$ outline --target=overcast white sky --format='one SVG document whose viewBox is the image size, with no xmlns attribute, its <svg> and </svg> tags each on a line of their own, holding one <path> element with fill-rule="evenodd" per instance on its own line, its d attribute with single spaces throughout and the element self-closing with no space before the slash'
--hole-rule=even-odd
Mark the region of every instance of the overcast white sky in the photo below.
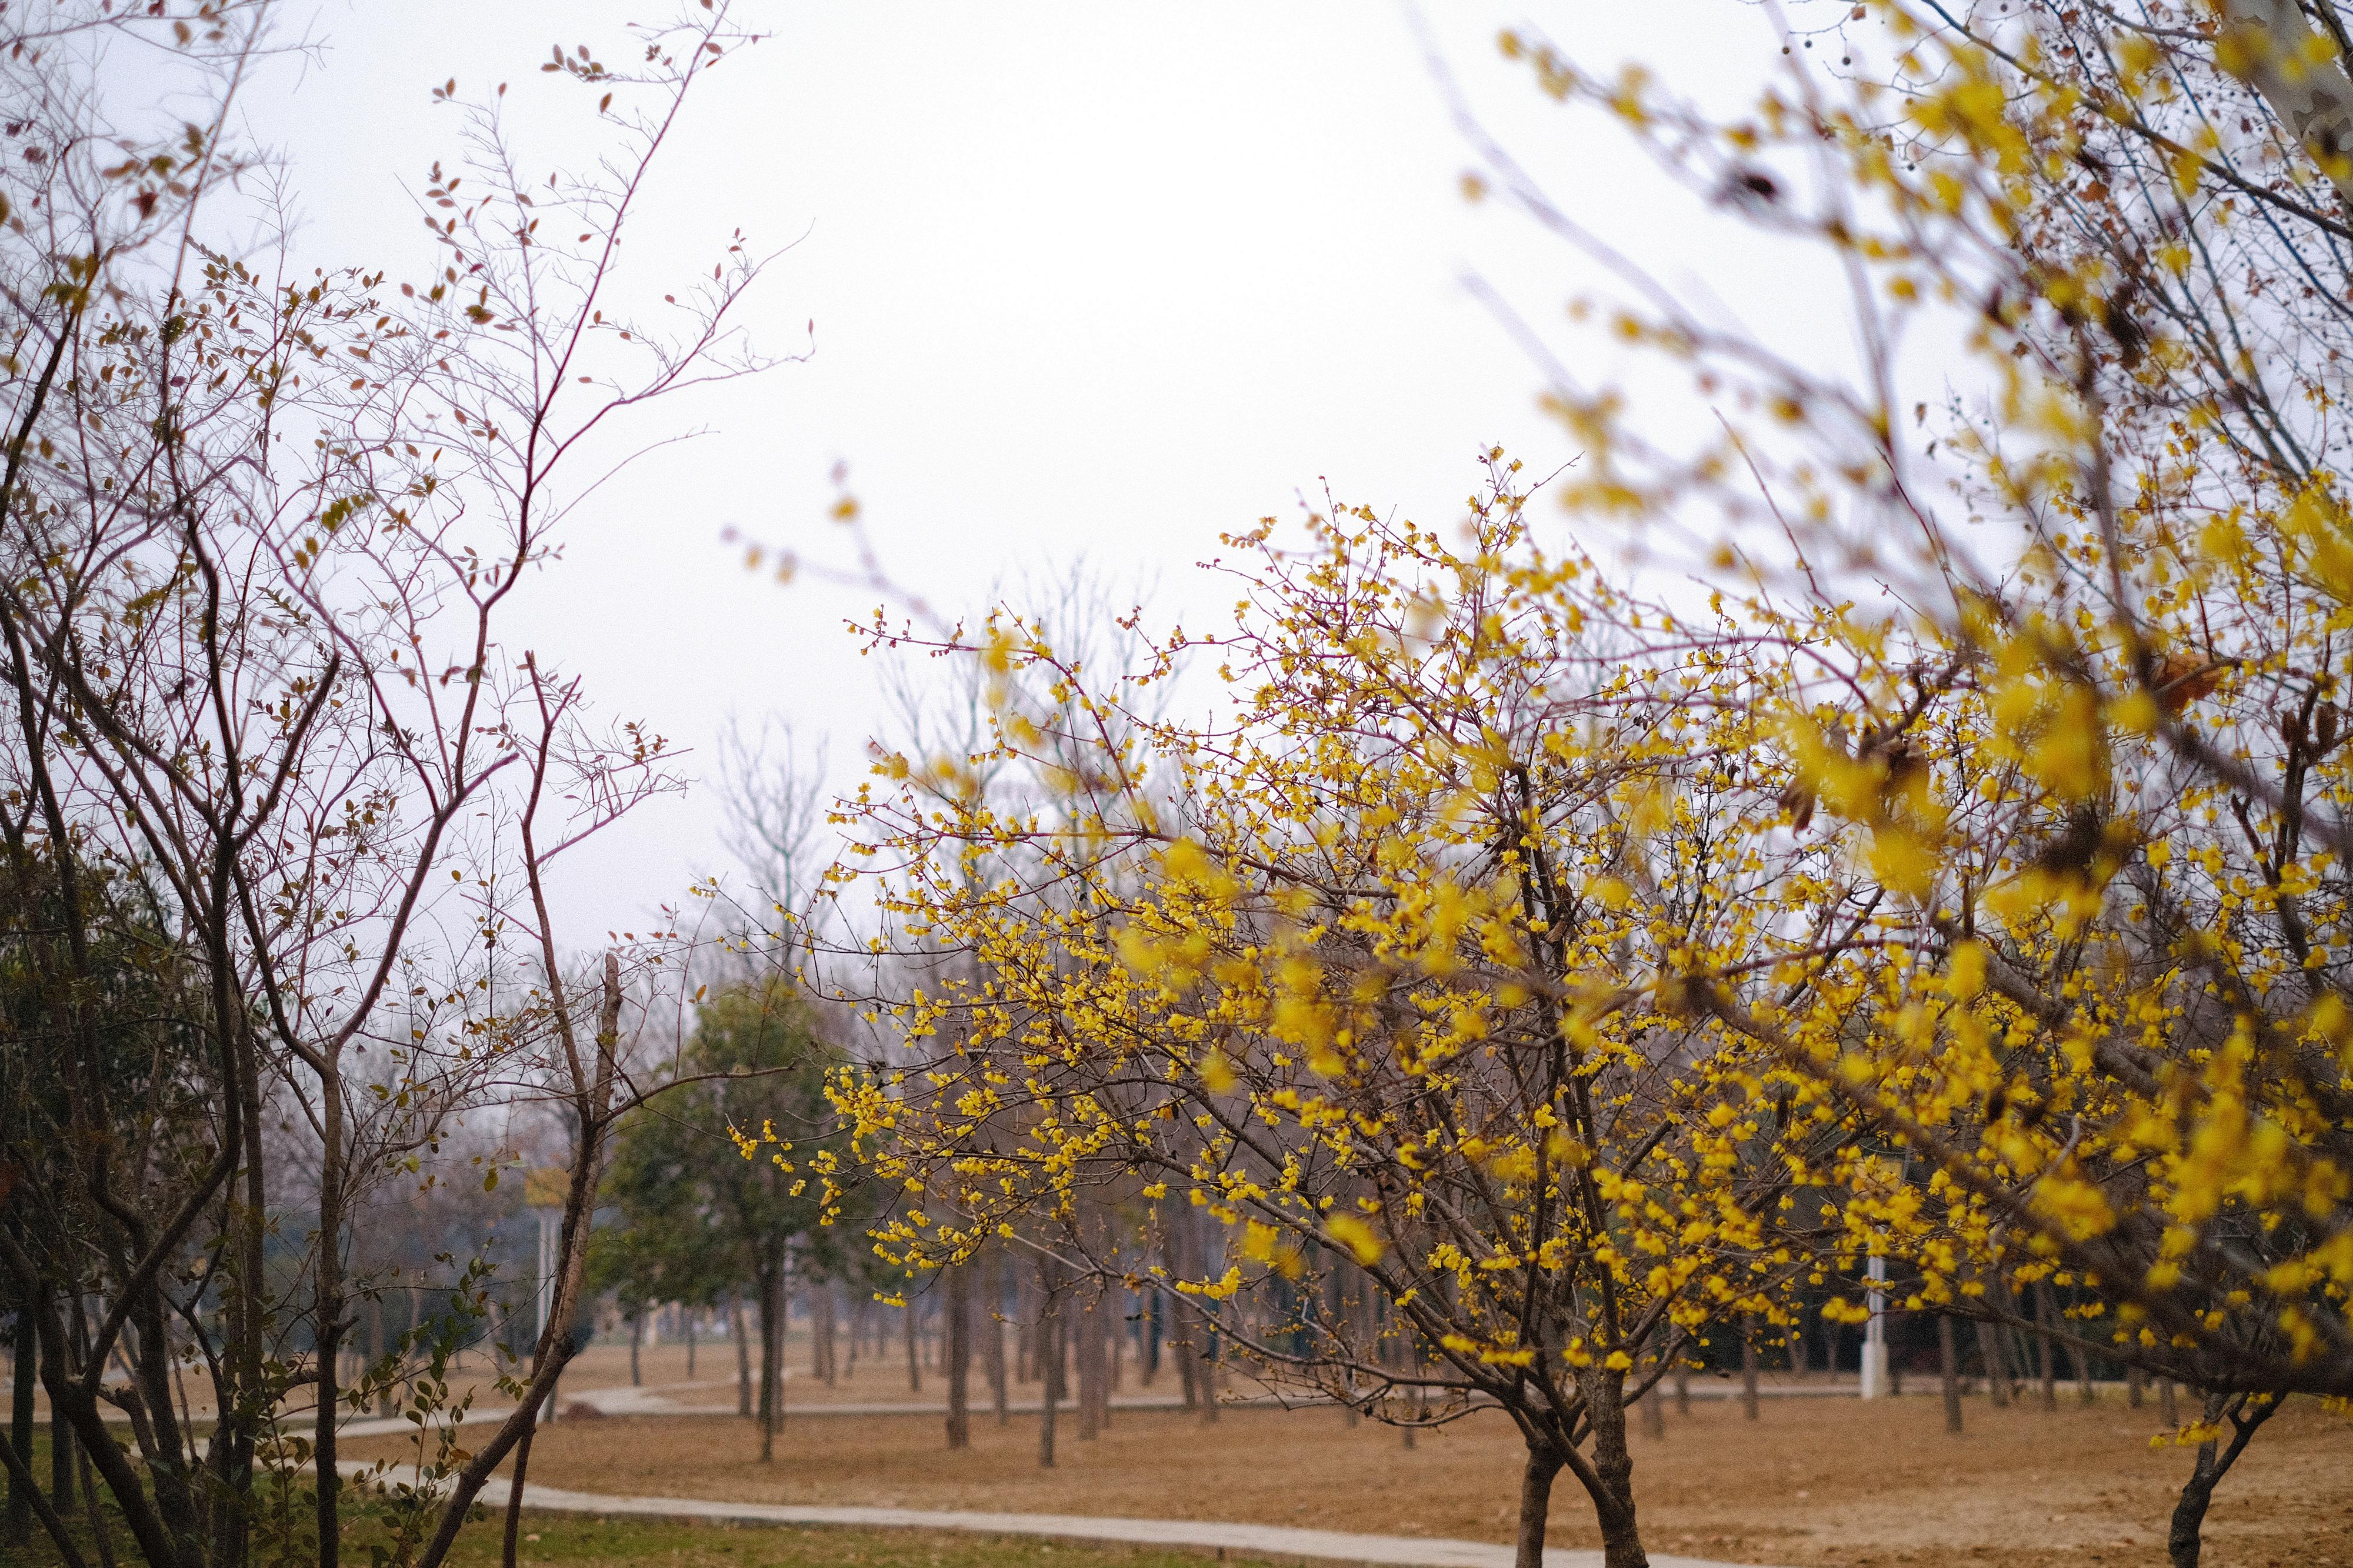
<svg viewBox="0 0 2353 1568">
<path fill-rule="evenodd" d="M 1232 597 L 1194 572 L 1217 538 L 1320 487 L 1433 524 L 1457 516 L 1481 446 L 1502 440 L 1543 469 L 1570 455 L 1567 436 L 1536 410 L 1540 373 L 1464 286 L 1477 273 L 1572 351 L 1561 307 L 1590 277 L 1521 217 L 1460 195 L 1470 154 L 1451 122 L 1409 11 L 1388 3 L 809 4 L 745 0 L 738 16 L 775 36 L 712 76 L 669 155 L 636 264 L 650 274 L 668 251 L 689 274 L 735 226 L 764 245 L 807 236 L 768 277 L 748 319 L 759 340 L 790 352 L 816 322 L 817 356 L 661 416 L 714 433 L 657 454 L 584 515 L 561 566 L 533 587 L 521 638 L 583 672 L 606 711 L 642 717 L 710 768 L 722 723 L 774 715 L 832 742 L 837 778 L 850 781 L 878 718 L 873 672 L 839 625 L 861 596 L 748 574 L 721 536 L 729 528 L 824 553 L 833 465 L 844 461 L 891 574 L 945 609 L 977 604 L 991 582 L 1085 556 L 1117 579 L 1157 578 L 1156 619 L 1207 620 Z M 619 24 L 645 11 L 596 0 L 328 0 L 317 12 L 323 61 L 269 73 L 248 100 L 256 132 L 291 154 L 308 259 L 388 265 L 396 276 L 435 265 L 406 190 L 455 143 L 456 118 L 428 90 L 454 75 L 467 89 L 511 79 L 514 119 L 528 134 L 552 42 L 621 54 Z M 1696 86 L 1755 83 L 1778 53 L 1760 10 L 1737 0 L 1556 0 L 1523 8 L 1453 0 L 1426 9 L 1439 53 L 1496 132 L 1599 231 L 1786 338 L 1844 343 L 1845 323 L 1659 176 L 1608 125 L 1548 103 L 1494 47 L 1502 26 L 1530 21 L 1594 64 L 1642 58 Z M 565 937 L 587 943 L 672 899 L 698 871 L 722 868 L 713 791 L 655 805 L 583 852 L 566 875 Z"/>
</svg>

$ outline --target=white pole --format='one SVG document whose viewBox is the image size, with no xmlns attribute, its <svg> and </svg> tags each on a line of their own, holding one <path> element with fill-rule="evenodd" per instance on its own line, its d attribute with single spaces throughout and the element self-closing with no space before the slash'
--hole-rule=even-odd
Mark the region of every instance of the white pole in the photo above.
<svg viewBox="0 0 2353 1568">
<path fill-rule="evenodd" d="M 553 1309 L 560 1239 L 560 1213 L 554 1209 L 542 1207 L 537 1210 L 539 1231 L 537 1298 L 540 1342 L 544 1342 Z M 537 1424 L 547 1425 L 554 1419 L 553 1391 L 543 1405 Z"/>
<path fill-rule="evenodd" d="M 1887 1348 L 1885 1341 L 1885 1295 L 1883 1288 L 1886 1278 L 1885 1259 L 1878 1255 L 1869 1258 L 1867 1272 L 1871 1286 L 1866 1295 L 1869 1313 L 1861 1366 L 1861 1396 L 1866 1400 L 1879 1398 L 1884 1391 L 1887 1364 Z"/>
<path fill-rule="evenodd" d="M 555 1211 L 543 1207 L 537 1211 L 539 1229 L 537 1298 L 537 1326 L 540 1338 L 544 1339 L 552 1311 L 559 1237 L 558 1215 Z"/>
</svg>

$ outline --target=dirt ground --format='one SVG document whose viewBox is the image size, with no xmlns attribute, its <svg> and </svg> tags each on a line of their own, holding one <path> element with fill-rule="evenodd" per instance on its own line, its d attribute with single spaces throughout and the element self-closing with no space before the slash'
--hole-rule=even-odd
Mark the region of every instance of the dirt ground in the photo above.
<svg viewBox="0 0 2353 1568">
<path fill-rule="evenodd" d="M 1238 1520 L 1394 1533 L 1508 1541 L 1518 1472 L 1518 1438 L 1501 1416 L 1487 1412 L 1405 1450 L 1398 1433 L 1367 1424 L 1350 1428 L 1336 1410 L 1225 1409 L 1214 1425 L 1180 1412 L 1121 1411 L 1103 1437 L 1082 1444 L 1066 1412 L 1058 1468 L 1037 1468 L 1037 1417 L 1018 1415 L 1002 1429 L 980 1411 L 971 1450 L 946 1452 L 936 1416 L 813 1416 L 787 1423 L 776 1464 L 763 1468 L 751 1426 L 729 1417 L 608 1417 L 547 1427 L 535 1441 L 532 1479 L 572 1489 L 722 1499 Z M 1947 1437 L 1933 1397 L 1863 1403 L 1850 1399 L 1767 1399 L 1754 1424 L 1732 1402 L 1699 1401 L 1658 1440 L 1635 1436 L 1636 1481 L 1646 1542 L 1655 1550 L 1795 1568 L 1833 1564 L 2048 1568 L 2087 1563 L 2162 1563 L 2164 1526 L 2189 1453 L 2148 1446 L 2158 1414 L 2111 1402 L 2050 1414 L 1969 1401 L 1965 1436 Z M 2209 1568 L 2353 1568 L 2353 1429 L 2301 1401 L 2266 1426 L 2220 1493 L 2208 1526 Z M 1553 1544 L 1598 1545 L 1581 1494 L 1566 1474 L 1555 1491 Z M 346 1451 L 392 1458 L 397 1446 L 381 1439 Z"/>
</svg>

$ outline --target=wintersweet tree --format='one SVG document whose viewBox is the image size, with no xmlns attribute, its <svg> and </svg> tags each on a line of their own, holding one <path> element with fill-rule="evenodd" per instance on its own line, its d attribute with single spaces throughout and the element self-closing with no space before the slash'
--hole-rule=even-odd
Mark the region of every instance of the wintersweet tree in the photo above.
<svg viewBox="0 0 2353 1568">
<path fill-rule="evenodd" d="M 1847 296 L 1862 356 L 1851 376 L 1801 367 L 1640 276 L 1616 330 L 1682 363 L 1722 420 L 1691 439 L 1595 388 L 1554 389 L 1594 458 L 1563 491 L 1590 524 L 1687 540 L 1693 564 L 1725 588 L 1735 640 L 1773 627 L 1812 649 L 1809 677 L 1757 710 L 1757 778 L 1788 768 L 1786 832 L 1841 851 L 1843 884 L 1874 910 L 1867 927 L 1776 977 L 1804 991 L 1795 1007 L 1728 973 L 1694 969 L 1660 982 L 1805 1074 L 1885 1140 L 1889 1164 L 1842 1212 L 1851 1241 L 1909 1265 L 1908 1294 L 2192 1384 L 2207 1403 L 2179 1438 L 2200 1448 L 2171 1526 L 2174 1561 L 2191 1564 L 2212 1485 L 2283 1397 L 2353 1395 L 2353 1095 L 2348 1087 L 2345 637 L 2353 621 L 2353 529 L 2344 501 L 2348 54 L 2337 7 L 2232 3 L 2112 7 L 2048 4 L 1799 7 L 1778 77 L 1744 113 L 1708 115 L 1636 72 L 1599 74 L 1530 37 L 1504 40 L 1548 93 L 1617 118 L 1736 223 L 1816 245 Z M 1485 184 L 1581 243 L 1585 231 L 1504 149 L 1484 148 Z M 1906 395 L 1921 334 L 1969 350 L 1966 371 L 1936 363 L 1937 394 Z"/>
<path fill-rule="evenodd" d="M 1582 557 L 1552 558 L 1528 540 L 1516 468 L 1495 453 L 1459 542 L 1358 508 L 1315 514 L 1296 551 L 1271 522 L 1236 540 L 1244 599 L 1230 632 L 1206 642 L 1173 636 L 1134 679 L 1100 679 L 1008 611 L 976 636 L 886 635 L 982 663 L 994 679 L 987 745 L 968 756 L 888 757 L 848 811 L 895 942 L 922 955 L 957 954 L 896 1009 L 906 1052 L 892 1071 L 842 1079 L 837 1095 L 864 1156 L 910 1196 L 877 1235 L 893 1259 L 915 1268 L 1059 1220 L 1052 1242 L 1077 1268 L 1130 1270 L 1083 1216 L 1113 1198 L 1141 1206 L 1146 1231 L 1197 1211 L 1219 1222 L 1226 1243 L 1176 1261 L 1173 1284 L 1276 1386 L 1309 1386 L 1391 1422 L 1443 1423 L 1492 1400 L 1525 1438 L 1518 1559 L 1539 1563 L 1554 1479 L 1567 1468 L 1588 1493 L 1611 1568 L 1642 1563 L 1623 1410 L 1715 1324 L 1762 1334 L 1787 1321 L 1792 1288 L 1822 1280 L 1823 1171 L 1849 1135 L 1835 1102 L 1664 976 L 1770 969 L 1838 869 L 1820 848 L 1767 844 L 1779 806 L 1746 785 L 1755 685 L 1776 658 L 1726 658 L 1715 624 L 1630 659 L 1604 629 L 1630 613 Z M 1229 709 L 1213 724 L 1151 721 L 1137 697 L 1187 652 L 1217 658 Z"/>
</svg>

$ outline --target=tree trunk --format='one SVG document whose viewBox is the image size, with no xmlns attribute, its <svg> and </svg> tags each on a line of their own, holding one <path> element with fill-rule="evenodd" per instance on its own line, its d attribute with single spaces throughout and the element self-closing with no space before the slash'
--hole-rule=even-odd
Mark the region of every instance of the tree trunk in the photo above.
<svg viewBox="0 0 2353 1568">
<path fill-rule="evenodd" d="M 764 1464 L 773 1463 L 776 1431 L 781 1423 L 781 1354 L 784 1326 L 782 1320 L 785 1299 L 781 1267 L 770 1262 L 764 1269 L 759 1282 L 760 1299 L 759 1329 L 761 1343 L 758 1407 L 761 1431 L 760 1458 Z"/>
<path fill-rule="evenodd" d="M 1094 1325 L 1093 1306 L 1078 1302 L 1074 1295 L 1069 1309 L 1071 1316 L 1069 1330 L 1071 1371 L 1075 1383 L 1075 1410 L 1078 1416 L 1078 1436 L 1082 1442 L 1096 1437 L 1092 1332 Z"/>
<path fill-rule="evenodd" d="M 1218 1417 L 1211 1321 L 1198 1297 L 1178 1297 L 1176 1323 L 1185 1337 L 1180 1360 L 1186 1377 L 1187 1407 L 1198 1406 L 1205 1423 L 1215 1423 Z M 1180 1280 L 1201 1279 L 1208 1272 L 1200 1237 L 1200 1224 L 1190 1210 L 1178 1209 L 1166 1230 L 1164 1244 L 1171 1274 Z"/>
<path fill-rule="evenodd" d="M 524 1428 L 515 1447 L 513 1466 L 509 1479 L 509 1492 L 503 1512 L 501 1545 L 501 1568 L 514 1568 L 518 1559 L 522 1506 L 527 1486 L 527 1476 L 533 1439 L 539 1422 L 535 1420 Z"/>
<path fill-rule="evenodd" d="M 1641 1401 L 1643 1426 L 1646 1436 L 1655 1439 L 1664 1438 L 1666 1432 L 1663 1401 L 1658 1386 L 1655 1382 L 1645 1393 Z"/>
<path fill-rule="evenodd" d="M 1014 1349 L 1012 1373 L 1013 1380 L 1023 1384 L 1032 1381 L 1035 1374 L 1036 1336 L 1030 1328 L 1040 1315 L 1035 1298 L 1037 1294 L 1029 1272 L 1016 1268 L 1014 1272 L 1013 1332 Z"/>
<path fill-rule="evenodd" d="M 1627 1443 L 1622 1374 L 1597 1367 L 1587 1370 L 1579 1382 L 1590 1422 L 1593 1482 L 1587 1487 L 1602 1538 L 1604 1568 L 1648 1568 L 1648 1558 L 1640 1540 L 1635 1500 L 1631 1484 L 1632 1460 Z M 1542 1528 L 1535 1535 L 1535 1557 L 1528 1556 L 1527 1495 L 1524 1488 L 1522 1525 L 1516 1568 L 1541 1563 Z M 1556 1469 L 1563 1460 L 1556 1457 L 1551 1461 Z"/>
<path fill-rule="evenodd" d="M 1531 1446 L 1527 1451 L 1519 1501 L 1514 1568 L 1543 1568 L 1551 1489 L 1563 1462 L 1554 1449 Z"/>
<path fill-rule="evenodd" d="M 2210 1439 L 2199 1447 L 2191 1477 L 2183 1486 L 2169 1521 L 2168 1547 L 2171 1568 L 2199 1568 L 2202 1547 L 2202 1521 L 2210 1507 L 2215 1479 L 2214 1471 L 2218 1450 L 2217 1441 Z"/>
<path fill-rule="evenodd" d="M 1155 1340 L 1160 1327 L 1159 1312 L 1164 1310 L 1169 1314 L 1170 1350 L 1176 1363 L 1183 1408 L 1195 1410 L 1200 1403 L 1197 1349 L 1189 1310 L 1182 1298 L 1156 1290 L 1155 1325 Z M 1187 1279 L 1187 1249 L 1185 1246 L 1186 1219 L 1182 1212 L 1173 1212 L 1161 1217 L 1159 1244 L 1164 1265 L 1172 1281 Z"/>
<path fill-rule="evenodd" d="M 2128 1408 L 2138 1409 L 2144 1405 L 2146 1375 L 2137 1364 L 2128 1364 L 2126 1369 L 2126 1391 Z"/>
<path fill-rule="evenodd" d="M 1946 1431 L 1957 1436 L 1964 1430 L 1957 1337 L 1953 1319 L 1949 1313 L 1938 1313 L 1937 1328 L 1941 1381 Z"/>
<path fill-rule="evenodd" d="M 1802 1310 L 1795 1314 L 1788 1338 L 1793 1381 L 1804 1382 L 1810 1371 L 1810 1357 Z"/>
<path fill-rule="evenodd" d="M 629 1347 L 630 1382 L 632 1387 L 642 1387 L 640 1357 L 644 1336 L 645 1320 L 644 1309 L 641 1305 L 630 1317 L 631 1332 Z"/>
<path fill-rule="evenodd" d="M 1108 1341 L 1103 1333 L 1103 1294 L 1100 1292 L 1077 1314 L 1078 1343 L 1071 1347 L 1071 1370 L 1078 1373 L 1078 1437 L 1091 1442 L 1103 1434 L 1103 1400 L 1106 1396 L 1106 1352 Z"/>
<path fill-rule="evenodd" d="M 380 1288 L 373 1298 L 371 1307 L 371 1356 L 380 1363 L 396 1350 L 387 1330 L 383 1291 Z M 395 1414 L 393 1389 L 396 1384 L 388 1373 L 378 1389 L 375 1415 L 380 1417 L 389 1417 Z M 185 1427 L 185 1416 L 184 1411 L 183 1423 Z"/>
<path fill-rule="evenodd" d="M 1745 1335 L 1742 1342 L 1742 1387 L 1743 1413 L 1746 1419 L 1755 1421 L 1759 1417 L 1758 1363 L 1757 1351 L 1752 1332 Z"/>
<path fill-rule="evenodd" d="M 2036 1318 L 2044 1331 L 2036 1336 L 2038 1357 L 2037 1368 L 2042 1408 L 2047 1412 L 2055 1412 L 2057 1408 L 2056 1382 L 2056 1356 L 2052 1338 L 2056 1316 L 2048 1282 L 2038 1281 L 2035 1289 Z"/>
<path fill-rule="evenodd" d="M 983 1335 L 983 1360 L 997 1422 L 1001 1428 L 1009 1423 L 1008 1377 L 1002 1318 L 1004 1300 L 1004 1255 L 993 1249 L 987 1256 L 983 1271 L 984 1314 L 977 1327 Z"/>
<path fill-rule="evenodd" d="M 1075 1367 L 1079 1386 L 1079 1436 L 1082 1441 L 1092 1441 L 1100 1435 L 1102 1409 L 1106 1402 L 1105 1330 L 1105 1298 L 1099 1292 L 1094 1299 L 1079 1307 L 1076 1319 Z"/>
<path fill-rule="evenodd" d="M 742 1293 L 739 1288 L 731 1291 L 728 1306 L 729 1327 L 736 1350 L 739 1417 L 750 1418 L 754 1414 L 750 1355 L 747 1331 L 744 1314 Z"/>
<path fill-rule="evenodd" d="M 1198 1331 L 1201 1336 L 1201 1347 L 1197 1352 L 1196 1380 L 1199 1389 L 1203 1421 L 1208 1425 L 1219 1421 L 1218 1371 L 1214 1330 L 1206 1312 L 1198 1316 Z"/>
<path fill-rule="evenodd" d="M 1097 1310 L 1101 1315 L 1098 1379 L 1098 1405 L 1096 1418 L 1099 1431 L 1108 1429 L 1112 1422 L 1112 1399 L 1120 1384 L 1121 1336 L 1124 1321 L 1118 1308 L 1118 1297 L 1107 1289 L 1098 1299 Z"/>
<path fill-rule="evenodd" d="M 21 1548 L 30 1541 L 34 1514 L 30 1482 L 36 1418 L 34 1382 L 37 1376 L 35 1314 L 29 1303 L 20 1303 L 16 1310 L 11 1422 L 8 1438 L 24 1468 L 10 1468 L 4 1543 Z"/>
<path fill-rule="evenodd" d="M 778 1260 L 773 1287 L 775 1302 L 772 1357 L 766 1375 L 772 1387 L 771 1423 L 773 1430 L 781 1431 L 786 1422 L 785 1388 L 792 1282 L 790 1260 L 787 1257 Z"/>
<path fill-rule="evenodd" d="M 921 1393 L 922 1382 L 916 1306 L 911 1290 L 907 1303 L 902 1310 L 902 1328 L 910 1391 Z"/>
<path fill-rule="evenodd" d="M 315 1381 L 313 1434 L 314 1513 L 318 1568 L 340 1568 L 340 1500 L 343 1479 L 338 1462 L 339 1362 L 346 1323 L 342 1242 L 344 1232 L 344 1138 L 340 1065 L 336 1049 L 331 1046 L 320 1055 L 321 1160 L 318 1187 L 319 1244 L 313 1256 Z"/>
<path fill-rule="evenodd" d="M 1040 1314 L 1036 1324 L 1033 1364 L 1038 1372 L 1041 1394 L 1039 1468 L 1054 1468 L 1059 1404 L 1062 1394 L 1061 1358 L 1058 1330 L 1059 1324 L 1050 1292 L 1041 1291 Z"/>
<path fill-rule="evenodd" d="M 1105 1404 L 1102 1417 L 1103 1425 L 1108 1426 L 1110 1421 L 1110 1397 L 1120 1390 L 1123 1384 L 1124 1362 L 1130 1332 L 1127 1315 L 1118 1309 L 1119 1297 L 1106 1293 L 1106 1303 L 1111 1309 L 1105 1322 L 1106 1368 Z"/>
<path fill-rule="evenodd" d="M 539 1426 L 555 1419 L 555 1390 L 550 1384 L 545 1405 L 522 1428 L 522 1435 L 515 1443 L 515 1470 L 506 1478 L 506 1525 L 499 1537 L 499 1568 L 513 1568 L 522 1545 L 522 1498 L 532 1477 L 532 1438 L 539 1436 Z M 539 1315 L 539 1335 L 532 1345 L 532 1373 L 539 1373 L 539 1359 L 555 1352 L 555 1336 L 548 1332 L 548 1315 L 543 1308 Z M 541 1279 L 541 1289 L 552 1293 L 543 1300 L 553 1300 L 553 1286 Z"/>
<path fill-rule="evenodd" d="M 19 1455 L 14 1437 L 0 1443 L 0 1462 L 4 1462 L 10 1475 L 10 1501 L 22 1500 L 28 1514 L 37 1517 L 48 1535 L 63 1568 L 86 1568 L 69 1524 L 56 1513 L 39 1489 L 38 1483 L 26 1458 Z M 29 1525 L 26 1542 L 9 1543 L 21 1546 L 29 1542 Z"/>
<path fill-rule="evenodd" d="M 1142 1326 L 1144 1340 L 1139 1351 L 1140 1382 L 1147 1388 L 1154 1384 L 1160 1367 L 1161 1354 L 1163 1293 L 1157 1286 L 1148 1288 L 1144 1303 L 1145 1321 Z"/>
<path fill-rule="evenodd" d="M 2259 1405 L 2242 1400 L 2239 1411 L 2232 1411 L 2229 1395 L 2210 1394 L 2204 1405 L 2203 1420 L 2217 1425 L 2228 1417 L 2233 1434 L 2228 1445 L 2218 1452 L 2218 1439 L 2210 1438 L 2199 1447 L 2192 1475 L 2182 1489 L 2170 1521 L 2168 1545 L 2171 1568 L 2198 1568 L 2202 1546 L 2202 1525 L 2216 1485 L 2238 1459 L 2258 1427 L 2278 1409 L 2278 1403 Z"/>
<path fill-rule="evenodd" d="M 2159 1380 L 2160 1419 L 2170 1427 L 2179 1426 L 2177 1400 L 2177 1385 L 2172 1378 Z"/>
<path fill-rule="evenodd" d="M 235 1055 L 236 1094 L 241 1099 L 237 1134 L 244 1146 L 245 1198 L 234 1219 L 237 1237 L 237 1288 L 228 1297 L 233 1311 L 227 1360 L 236 1406 L 216 1412 L 231 1432 L 225 1447 L 223 1480 L 232 1496 L 241 1498 L 252 1493 L 259 1419 L 270 1395 L 262 1386 L 269 1373 L 265 1343 L 268 1311 L 264 1305 L 269 1211 L 266 1176 L 269 1157 L 263 1146 L 262 1066 L 251 1029 L 224 1026 L 225 1058 Z M 232 1565 L 248 1561 L 251 1524 L 245 1509 L 219 1506 L 213 1513 L 223 1528 L 218 1557 Z M 230 973 L 224 945 L 213 954 L 216 974 Z M 216 999 L 225 983 L 215 981 Z"/>
<path fill-rule="evenodd" d="M 1690 1414 L 1690 1405 L 1688 1368 L 1679 1360 L 1672 1373 L 1677 1416 L 1687 1417 Z"/>
<path fill-rule="evenodd" d="M 836 1386 L 839 1371 L 838 1339 L 837 1330 L 838 1317 L 833 1282 L 829 1280 L 823 1284 L 818 1299 L 818 1307 L 821 1314 L 821 1325 L 817 1331 L 820 1333 L 824 1363 L 822 1375 L 825 1385 L 829 1388 Z"/>
<path fill-rule="evenodd" d="M 88 1447 L 85 1444 L 78 1458 L 80 1489 L 95 1551 L 101 1568 L 117 1568 L 117 1560 L 96 1485 L 92 1478 Z M 331 1554 L 325 1543 L 322 1543 L 322 1560 L 328 1560 Z"/>
<path fill-rule="evenodd" d="M 1984 1362 L 1989 1399 L 1994 1408 L 2007 1408 L 2010 1402 L 2011 1383 L 2006 1348 L 2000 1330 L 1990 1322 L 1979 1319 L 1976 1325 L 1981 1358 Z"/>
<path fill-rule="evenodd" d="M 951 1263 L 944 1271 L 945 1290 L 944 1313 L 945 1349 L 944 1353 L 947 1390 L 946 1444 L 951 1450 L 969 1447 L 968 1377 L 971 1356 L 971 1299 L 969 1265 Z"/>
<path fill-rule="evenodd" d="M 1369 1346 L 1371 1336 L 1366 1332 L 1366 1317 L 1359 1305 L 1359 1298 L 1350 1290 L 1350 1280 L 1336 1268 L 1327 1276 L 1328 1292 L 1327 1310 L 1334 1331 L 1343 1342 L 1361 1338 L 1361 1342 Z M 1358 1426 L 1360 1415 L 1356 1396 L 1355 1373 L 1349 1372 L 1347 1391 L 1339 1400 L 1346 1430 Z"/>
<path fill-rule="evenodd" d="M 86 1474 L 90 1467 L 78 1464 L 78 1456 L 87 1453 L 117 1497 L 133 1500 L 121 1510 L 148 1563 L 170 1563 L 195 1559 L 173 1521 L 147 1505 L 142 1480 L 129 1455 L 111 1439 L 96 1399 L 81 1380 L 79 1363 L 87 1360 L 84 1311 L 79 1296 L 67 1296 L 62 1308 L 47 1285 L 26 1271 L 26 1259 L 11 1237 L 10 1268 L 19 1289 L 34 1295 L 41 1384 L 53 1411 L 52 1505 L 43 1523 L 68 1519 L 76 1499 L 89 1494 L 76 1484 L 77 1469 Z"/>
</svg>

